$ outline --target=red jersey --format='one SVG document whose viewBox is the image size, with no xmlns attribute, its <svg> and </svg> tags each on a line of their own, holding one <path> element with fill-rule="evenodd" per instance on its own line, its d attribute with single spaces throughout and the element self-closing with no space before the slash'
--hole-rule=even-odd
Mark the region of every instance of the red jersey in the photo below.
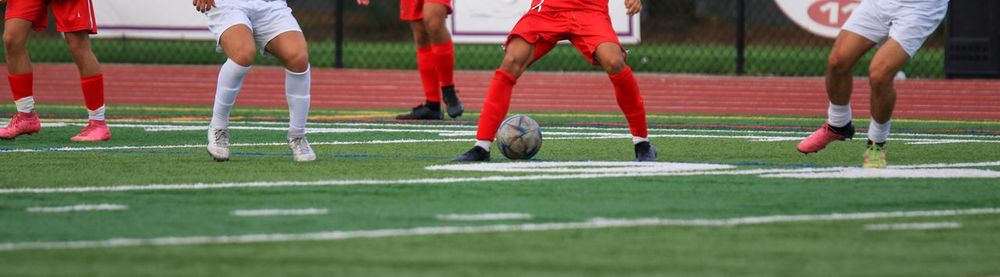
<svg viewBox="0 0 1000 277">
<path fill-rule="evenodd" d="M 531 9 L 535 11 L 557 11 L 580 10 L 594 11 L 598 12 L 609 13 L 609 7 L 608 9 L 609 1 L 607 0 L 532 0 L 532 4 Z"/>
</svg>

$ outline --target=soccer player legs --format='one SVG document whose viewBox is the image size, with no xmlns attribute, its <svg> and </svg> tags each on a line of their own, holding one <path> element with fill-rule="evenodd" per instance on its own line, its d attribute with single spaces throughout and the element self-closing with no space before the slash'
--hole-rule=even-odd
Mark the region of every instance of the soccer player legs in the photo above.
<svg viewBox="0 0 1000 277">
<path fill-rule="evenodd" d="M 52 13 L 56 17 L 57 31 L 64 33 L 65 40 L 69 47 L 73 59 L 79 70 L 81 78 L 81 86 L 89 116 L 89 121 L 79 134 L 71 138 L 72 141 L 107 141 L 112 137 L 104 117 L 104 90 L 103 75 L 98 61 L 90 47 L 89 35 L 96 33 L 96 29 L 88 0 L 47 2 L 41 1 L 17 1 L 8 4 L 5 17 L 4 48 L 7 59 L 8 77 L 17 112 L 6 128 L 0 129 L 0 139 L 13 139 L 20 135 L 38 133 L 41 127 L 38 117 L 34 110 L 32 67 L 26 44 L 30 29 L 44 30 L 47 24 L 48 7 L 52 6 Z"/>
<path fill-rule="evenodd" d="M 606 10 L 602 16 L 597 12 L 577 11 L 546 13 L 531 11 L 514 28 L 507 43 L 505 57 L 500 67 L 495 73 L 488 92 L 479 121 L 475 146 L 464 154 L 454 159 L 454 161 L 488 161 L 490 157 L 490 149 L 498 128 L 508 111 L 512 89 L 517 80 L 532 63 L 546 54 L 562 39 L 569 39 L 588 60 L 603 67 L 614 85 L 616 98 L 627 119 L 632 133 L 636 154 L 635 158 L 639 161 L 656 161 L 656 150 L 649 143 L 645 110 L 639 87 L 630 68 L 625 64 L 625 52 L 619 43 L 609 22 L 600 18 L 606 18 Z M 626 1 L 630 14 L 638 12 L 641 6 L 639 1 Z M 570 21 L 574 20 L 574 24 L 562 24 Z M 563 37 L 564 32 L 571 34 Z M 533 38 L 531 42 L 527 38 Z"/>
<path fill-rule="evenodd" d="M 826 85 L 829 102 L 828 119 L 826 123 L 797 146 L 798 150 L 803 153 L 814 153 L 820 151 L 833 141 L 854 138 L 854 128 L 851 122 L 850 98 L 852 91 L 852 68 L 864 54 L 878 43 L 882 44 L 869 66 L 869 82 L 871 89 L 871 121 L 868 132 L 868 146 L 864 156 L 864 168 L 886 168 L 886 145 L 891 125 L 891 119 L 896 99 L 896 94 L 893 84 L 894 78 L 904 65 L 917 51 L 926 39 L 937 27 L 944 16 L 947 6 L 947 0 L 930 0 L 917 6 L 901 6 L 893 0 L 870 0 L 862 3 L 845 25 L 844 29 L 838 37 L 830 54 L 826 76 Z M 892 23 L 884 22 L 883 18 L 889 18 Z"/>
<path fill-rule="evenodd" d="M 454 47 L 450 34 L 445 26 L 446 19 L 451 9 L 449 0 L 400 0 L 401 20 L 409 22 L 417 49 L 417 62 L 425 97 L 425 103 L 413 108 L 410 113 L 398 115 L 396 119 L 413 120 L 439 120 L 443 118 L 441 110 L 441 102 L 445 102 L 447 114 L 453 118 L 463 115 L 464 109 L 455 89 L 454 80 Z"/>
<path fill-rule="evenodd" d="M 295 161 L 315 161 L 315 154 L 305 138 L 305 130 L 310 101 L 311 80 L 306 41 L 293 17 L 283 1 L 231 1 L 219 2 L 241 8 L 229 8 L 213 9 L 214 1 L 197 0 L 194 4 L 202 11 L 207 11 L 211 29 L 219 35 L 219 46 L 226 55 L 228 59 L 220 70 L 212 119 L 208 131 L 208 152 L 216 161 L 225 161 L 229 159 L 229 117 L 245 76 L 249 71 L 256 55 L 256 45 L 261 44 L 267 52 L 278 58 L 285 66 L 285 92 L 289 107 L 289 120 L 288 143 Z M 267 22 L 255 26 L 256 31 L 251 29 L 252 22 Z M 265 7 L 268 5 L 281 5 L 273 7 Z"/>
</svg>

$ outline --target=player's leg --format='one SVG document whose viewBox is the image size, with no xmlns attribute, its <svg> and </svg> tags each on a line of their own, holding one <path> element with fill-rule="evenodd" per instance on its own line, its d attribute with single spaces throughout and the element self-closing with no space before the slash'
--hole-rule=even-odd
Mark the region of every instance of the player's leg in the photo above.
<svg viewBox="0 0 1000 277">
<path fill-rule="evenodd" d="M 868 132 L 868 144 L 869 148 L 866 152 L 864 164 L 866 168 L 884 168 L 886 164 L 884 149 L 891 127 L 891 119 L 896 100 L 896 93 L 893 83 L 896 75 L 910 58 L 900 43 L 890 38 L 876 53 L 870 65 L 869 72 L 869 80 L 871 88 L 871 121 Z"/>
<path fill-rule="evenodd" d="M 104 77 L 102 73 L 100 65 L 90 46 L 89 31 L 66 32 L 64 35 L 74 61 L 78 68 L 81 78 L 81 87 L 88 112 L 89 118 L 89 124 L 77 135 L 70 139 L 79 142 L 88 141 L 108 141 L 111 137 L 111 133 L 105 121 Z"/>
<path fill-rule="evenodd" d="M 39 132 L 41 127 L 40 121 L 34 110 L 33 85 L 33 76 L 30 58 L 26 46 L 29 33 L 33 26 L 40 24 L 44 27 L 46 10 L 43 4 L 37 3 L 31 5 L 30 1 L 19 1 L 14 3 L 8 3 L 4 25 L 3 41 L 10 87 L 17 111 L 6 127 L 0 129 L 0 139 L 12 139 L 24 134 L 33 134 Z"/>
<path fill-rule="evenodd" d="M 285 66 L 285 91 L 289 109 L 289 123 L 288 140 L 295 161 L 315 161 L 316 156 L 306 139 L 306 126 L 310 107 L 311 93 L 311 77 L 307 44 L 302 32 L 290 31 L 279 35 L 266 44 L 266 50 L 280 60 Z"/>
<path fill-rule="evenodd" d="M 477 142 L 473 148 L 464 154 L 452 160 L 454 161 L 488 161 L 492 142 L 495 138 L 497 130 L 509 110 L 512 90 L 518 79 L 532 62 L 536 59 L 535 45 L 518 36 L 513 36 L 506 45 L 506 54 L 500 67 L 495 73 L 491 82 L 479 120 L 476 138 Z M 551 45 L 544 48 L 551 49 Z"/>
<path fill-rule="evenodd" d="M 435 67 L 440 84 L 441 92 L 444 101 L 447 106 L 447 112 L 450 117 L 455 118 L 461 115 L 465 111 L 455 89 L 454 80 L 454 67 L 455 62 L 454 51 L 454 45 L 450 34 L 445 25 L 447 17 L 451 10 L 450 4 L 451 0 L 426 0 L 423 6 L 423 17 L 422 22 L 429 40 Z"/>
<path fill-rule="evenodd" d="M 646 116 L 646 111 L 637 81 L 632 71 L 625 62 L 625 53 L 618 42 L 605 42 L 598 45 L 593 55 L 609 76 L 615 88 L 615 95 L 619 106 L 626 118 L 632 135 L 637 161 L 656 161 L 656 150 L 651 145 L 648 138 L 648 128 Z"/>
<path fill-rule="evenodd" d="M 829 102 L 828 107 L 828 119 L 820 128 L 798 144 L 797 149 L 803 153 L 814 153 L 823 149 L 830 143 L 837 140 L 844 140 L 853 138 L 855 130 L 852 121 L 852 113 L 850 105 L 853 83 L 853 68 L 864 54 L 876 45 L 872 40 L 851 31 L 845 30 L 838 36 L 830 53 L 826 73 L 826 89 Z"/>
<path fill-rule="evenodd" d="M 219 35 L 219 45 L 228 59 L 220 69 L 218 77 L 212 118 L 208 132 L 208 151 L 213 158 L 218 161 L 225 161 L 229 159 L 229 133 L 228 128 L 230 115 L 238 95 L 242 87 L 245 76 L 250 70 L 256 55 L 256 51 L 252 31 L 248 25 L 242 24 L 236 24 L 230 26 Z M 210 21 L 213 13 L 209 11 Z"/>
<path fill-rule="evenodd" d="M 442 99 L 440 89 L 440 83 L 434 56 L 429 36 L 422 20 L 417 20 L 409 22 L 417 50 L 416 54 L 418 71 L 425 97 L 426 102 L 413 108 L 410 113 L 398 115 L 396 118 L 402 120 L 439 120 L 443 119 L 441 108 Z M 409 1 L 401 1 L 402 5 Z"/>
</svg>

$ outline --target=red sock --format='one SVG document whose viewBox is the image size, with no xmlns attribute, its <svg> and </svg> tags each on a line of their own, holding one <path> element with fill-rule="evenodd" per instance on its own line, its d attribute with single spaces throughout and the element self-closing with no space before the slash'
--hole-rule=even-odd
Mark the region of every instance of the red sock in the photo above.
<svg viewBox="0 0 1000 277">
<path fill-rule="evenodd" d="M 438 76 L 436 69 L 435 59 L 431 47 L 417 47 L 417 59 L 418 69 L 422 82 L 426 101 L 440 103 L 441 99 L 440 88 Z"/>
<path fill-rule="evenodd" d="M 454 46 L 452 40 L 444 43 L 433 45 L 431 47 L 433 54 L 439 80 L 442 87 L 450 86 L 454 86 Z"/>
<path fill-rule="evenodd" d="M 13 75 L 8 75 L 9 84 L 13 96 L 13 100 L 18 100 L 27 97 L 33 96 L 33 73 L 25 73 L 27 74 Z"/>
<path fill-rule="evenodd" d="M 646 138 L 648 135 L 648 130 L 646 116 L 646 112 L 638 84 L 630 68 L 627 66 L 623 72 L 609 76 L 615 88 L 615 93 L 618 105 L 623 112 L 629 124 L 632 135 L 637 137 Z"/>
<path fill-rule="evenodd" d="M 87 110 L 96 110 L 103 106 L 104 106 L 104 84 L 103 73 L 91 76 L 81 78 L 81 85 Z"/>
<path fill-rule="evenodd" d="M 501 124 L 509 109 L 512 91 L 513 86 L 517 83 L 517 79 L 508 73 L 497 69 L 491 82 L 479 120 L 476 139 L 483 140 L 493 141 L 500 124 Z"/>
</svg>

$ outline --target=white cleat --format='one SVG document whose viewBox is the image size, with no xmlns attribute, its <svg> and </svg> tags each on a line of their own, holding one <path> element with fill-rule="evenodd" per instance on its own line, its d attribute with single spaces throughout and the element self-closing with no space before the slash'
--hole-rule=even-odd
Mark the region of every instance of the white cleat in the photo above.
<svg viewBox="0 0 1000 277">
<path fill-rule="evenodd" d="M 221 162 L 229 160 L 230 153 L 229 148 L 229 132 L 227 128 L 221 128 L 209 127 L 208 132 L 208 140 L 207 151 L 215 160 Z"/>
<path fill-rule="evenodd" d="M 299 137 L 289 138 L 288 143 L 292 151 L 293 156 L 295 161 L 300 162 L 305 162 L 314 161 L 316 158 L 316 156 L 305 137 Z"/>
</svg>

